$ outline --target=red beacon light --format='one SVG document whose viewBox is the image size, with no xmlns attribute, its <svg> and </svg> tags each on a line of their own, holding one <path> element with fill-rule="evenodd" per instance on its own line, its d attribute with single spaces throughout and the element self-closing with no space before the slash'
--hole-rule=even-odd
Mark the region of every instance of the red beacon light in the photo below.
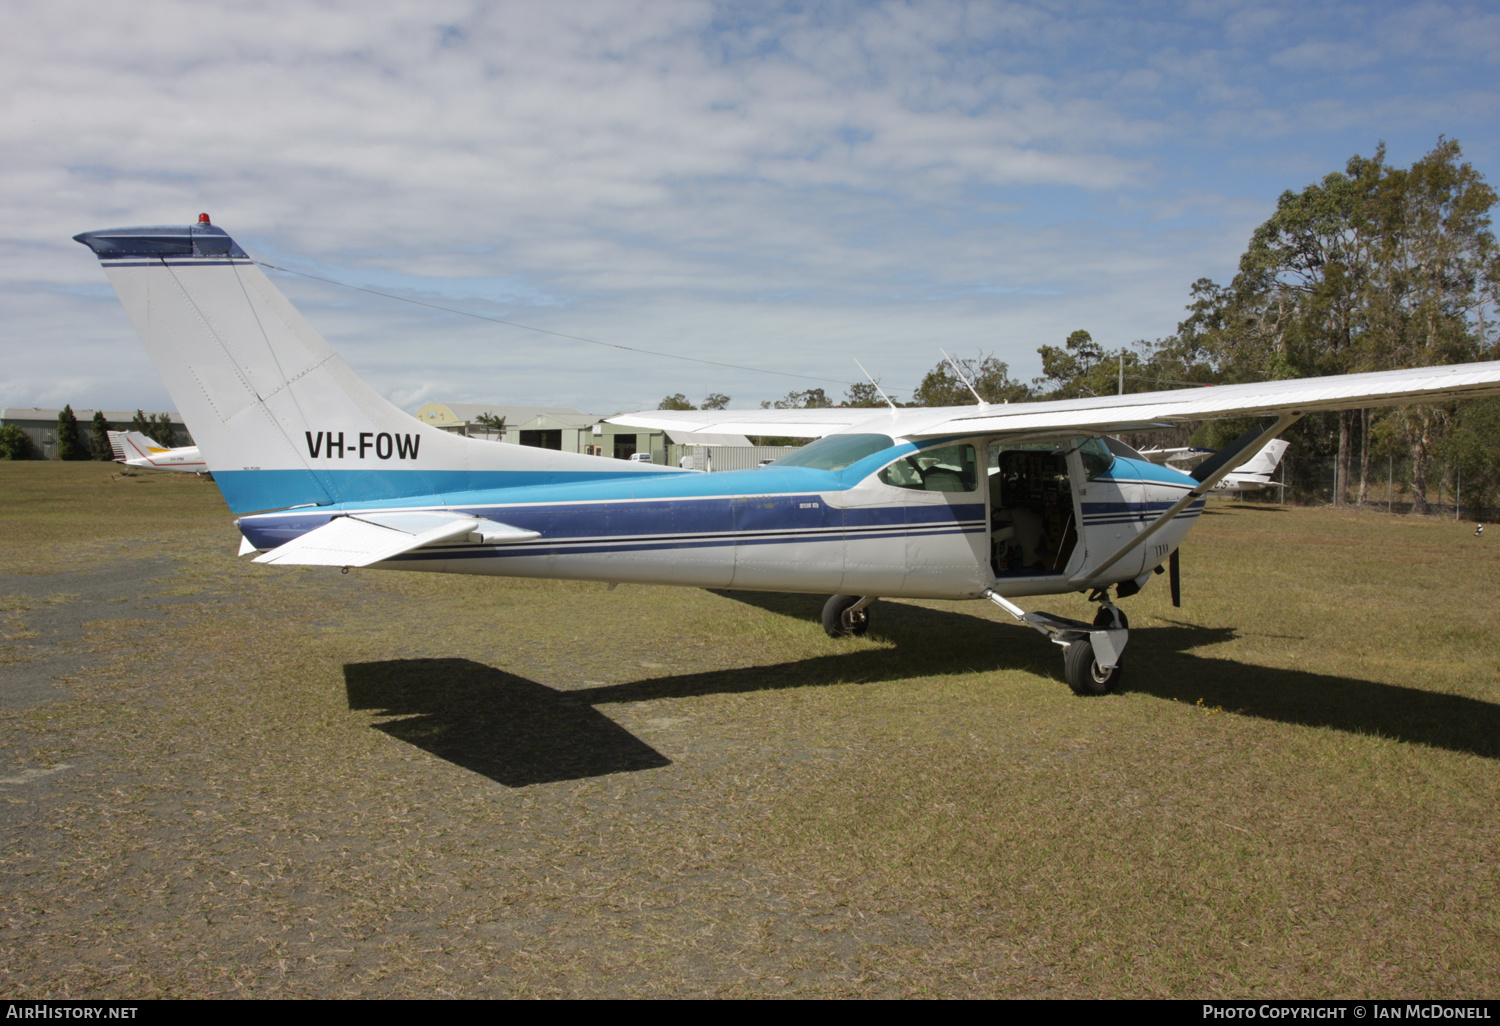
<svg viewBox="0 0 1500 1026">
<path fill-rule="evenodd" d="M 209 213 L 200 213 L 198 220 L 198 224 L 211 224 Z"/>
</svg>

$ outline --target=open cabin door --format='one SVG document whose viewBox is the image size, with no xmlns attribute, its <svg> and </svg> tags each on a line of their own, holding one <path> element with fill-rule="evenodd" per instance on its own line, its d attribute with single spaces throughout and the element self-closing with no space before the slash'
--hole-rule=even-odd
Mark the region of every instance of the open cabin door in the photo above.
<svg viewBox="0 0 1500 1026">
<path fill-rule="evenodd" d="M 1081 553 L 1079 546 L 1079 490 L 1085 473 L 1076 442 L 1014 443 L 1001 441 L 988 444 L 989 571 L 997 581 L 1064 576 Z"/>
</svg>

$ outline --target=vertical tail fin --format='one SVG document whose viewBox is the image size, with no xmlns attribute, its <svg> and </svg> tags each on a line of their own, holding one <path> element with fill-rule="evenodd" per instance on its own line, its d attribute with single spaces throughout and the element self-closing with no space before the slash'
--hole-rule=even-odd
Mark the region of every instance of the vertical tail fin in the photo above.
<svg viewBox="0 0 1500 1026">
<path fill-rule="evenodd" d="M 1277 438 L 1267 443 L 1256 455 L 1236 469 L 1236 473 L 1242 475 L 1252 475 L 1269 476 L 1275 469 L 1289 445 L 1287 441 Z"/>
<path fill-rule="evenodd" d="M 199 225 L 106 229 L 74 236 L 95 252 L 233 512 L 242 513 L 307 504 L 432 499 L 446 492 L 594 479 L 663 470 L 653 466 L 458 437 L 423 424 L 395 407 L 358 378 L 225 231 L 205 221 Z"/>
</svg>

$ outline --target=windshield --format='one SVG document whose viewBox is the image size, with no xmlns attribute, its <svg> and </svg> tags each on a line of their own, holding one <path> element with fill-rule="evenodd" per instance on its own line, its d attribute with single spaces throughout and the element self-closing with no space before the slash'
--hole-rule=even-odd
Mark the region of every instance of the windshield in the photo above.
<svg viewBox="0 0 1500 1026">
<path fill-rule="evenodd" d="M 1108 471 L 1113 465 L 1115 456 L 1104 440 L 1096 436 L 1082 441 L 1078 447 L 1083 463 L 1087 480 L 1092 480 Z"/>
<path fill-rule="evenodd" d="M 1135 460 L 1146 460 L 1146 457 L 1137 450 L 1119 439 L 1108 436 L 1101 436 L 1101 440 L 1109 450 L 1117 456 Z"/>
<path fill-rule="evenodd" d="M 783 456 L 769 465 L 779 467 L 803 467 L 831 471 L 843 470 L 869 455 L 894 446 L 892 437 L 881 434 L 838 434 L 824 437 Z"/>
</svg>

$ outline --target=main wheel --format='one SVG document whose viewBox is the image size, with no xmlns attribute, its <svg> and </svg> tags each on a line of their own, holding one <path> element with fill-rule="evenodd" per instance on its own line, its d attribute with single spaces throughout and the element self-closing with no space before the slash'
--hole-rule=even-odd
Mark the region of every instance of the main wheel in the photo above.
<svg viewBox="0 0 1500 1026">
<path fill-rule="evenodd" d="M 1078 695 L 1095 696 L 1107 694 L 1115 690 L 1121 678 L 1122 669 L 1120 664 L 1107 671 L 1100 667 L 1095 659 L 1091 641 L 1080 640 L 1069 644 L 1065 650 L 1065 677 L 1071 689 Z"/>
<path fill-rule="evenodd" d="M 869 624 L 868 607 L 856 611 L 851 608 L 861 600 L 861 596 L 841 595 L 834 595 L 825 604 L 822 611 L 822 624 L 829 637 L 840 638 L 862 635 L 867 631 Z"/>
<path fill-rule="evenodd" d="M 1114 627 L 1113 618 L 1108 609 L 1101 605 L 1092 621 L 1094 626 L 1110 629 Z M 1128 618 L 1124 610 L 1119 610 L 1120 628 L 1128 628 Z"/>
</svg>

